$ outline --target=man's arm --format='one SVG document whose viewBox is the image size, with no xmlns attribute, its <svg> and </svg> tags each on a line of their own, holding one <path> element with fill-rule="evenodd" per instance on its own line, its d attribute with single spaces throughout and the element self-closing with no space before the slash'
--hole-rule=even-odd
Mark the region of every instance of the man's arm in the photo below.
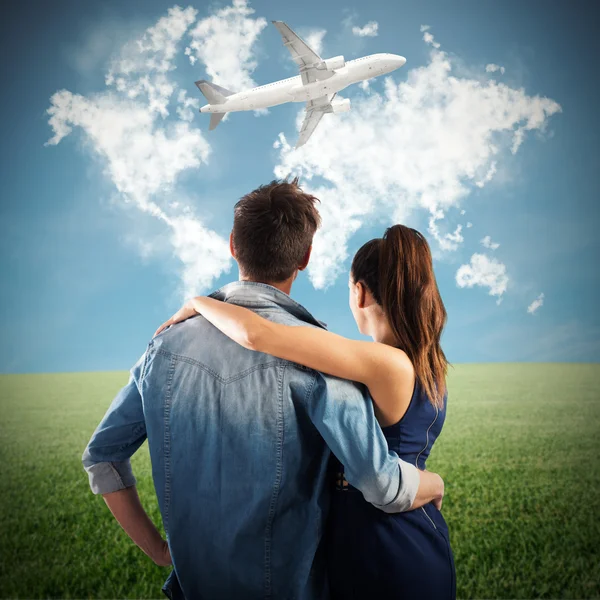
<svg viewBox="0 0 600 600">
<path fill-rule="evenodd" d="M 135 485 L 121 490 L 103 495 L 105 501 L 115 518 L 136 545 L 159 566 L 167 566 L 172 564 L 168 543 L 162 537 L 142 506 Z"/>
<path fill-rule="evenodd" d="M 88 475 L 91 489 L 94 494 L 101 494 L 112 513 L 130 538 L 157 564 L 164 566 L 171 563 L 168 547 L 140 503 L 135 485 L 136 481 L 131 468 L 130 458 L 139 448 L 147 437 L 140 388 L 149 358 L 150 345 L 130 371 L 129 381 L 119 392 L 112 402 L 105 415 L 93 434 L 82 455 L 82 463 Z"/>
<path fill-rule="evenodd" d="M 413 465 L 400 459 L 396 453 L 389 450 L 387 442 L 375 416 L 372 402 L 365 388 L 349 381 L 317 373 L 307 396 L 307 409 L 312 421 L 334 454 L 344 466 L 346 480 L 363 493 L 365 499 L 384 512 L 401 512 L 419 507 L 433 500 L 440 499 L 443 494 L 443 482 L 438 475 L 425 471 L 420 471 Z"/>
</svg>

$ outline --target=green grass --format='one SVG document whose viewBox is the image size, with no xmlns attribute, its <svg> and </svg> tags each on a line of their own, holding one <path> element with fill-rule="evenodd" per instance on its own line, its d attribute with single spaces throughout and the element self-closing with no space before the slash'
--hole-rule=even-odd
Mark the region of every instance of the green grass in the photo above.
<svg viewBox="0 0 600 600">
<path fill-rule="evenodd" d="M 600 598 L 600 470 L 598 458 L 600 451 L 600 365 L 556 364 L 509 364 L 501 365 L 458 365 L 449 378 L 450 397 L 446 425 L 427 466 L 443 475 L 447 486 L 443 512 L 448 523 L 457 566 L 457 593 L 459 598 Z M 129 539 L 111 515 L 101 497 L 92 495 L 80 461 L 83 449 L 116 392 L 127 382 L 128 372 L 20 375 L 0 375 L 0 597 L 10 598 L 164 598 L 160 589 L 170 569 L 155 566 Z M 147 443 L 131 458 L 142 503 L 161 531 L 162 525 L 152 481 Z"/>
</svg>

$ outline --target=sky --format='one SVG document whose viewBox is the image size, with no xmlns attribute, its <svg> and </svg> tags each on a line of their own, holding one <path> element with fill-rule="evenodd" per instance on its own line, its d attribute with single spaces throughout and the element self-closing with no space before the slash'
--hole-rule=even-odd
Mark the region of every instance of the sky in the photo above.
<svg viewBox="0 0 600 600">
<path fill-rule="evenodd" d="M 64 2 L 12 5 L 1 24 L 2 61 L 0 263 L 2 279 L 0 373 L 100 371 L 129 369 L 141 355 L 156 328 L 193 295 L 206 294 L 239 277 L 227 247 L 235 201 L 259 185 L 289 175 L 299 175 L 301 186 L 321 199 L 322 228 L 316 236 L 311 264 L 295 283 L 291 295 L 338 334 L 361 340 L 348 307 L 348 271 L 352 256 L 361 245 L 397 222 L 422 230 L 432 247 L 436 277 L 449 317 L 441 343 L 450 363 L 542 361 L 591 362 L 600 361 L 600 317 L 597 309 L 600 140 L 597 109 L 599 90 L 595 57 L 600 56 L 592 3 L 475 0 L 415 2 L 280 2 L 240 0 L 178 5 L 155 0 Z M 379 52 L 401 54 L 408 62 L 394 73 L 346 88 L 340 95 L 351 100 L 351 112 L 324 117 L 308 144 L 294 151 L 304 105 L 293 102 L 263 111 L 230 113 L 214 131 L 208 131 L 209 116 L 197 112 L 205 102 L 193 82 L 205 78 L 235 92 L 295 75 L 297 69 L 271 20 L 284 20 L 324 58 L 342 55 L 348 60 Z"/>
</svg>

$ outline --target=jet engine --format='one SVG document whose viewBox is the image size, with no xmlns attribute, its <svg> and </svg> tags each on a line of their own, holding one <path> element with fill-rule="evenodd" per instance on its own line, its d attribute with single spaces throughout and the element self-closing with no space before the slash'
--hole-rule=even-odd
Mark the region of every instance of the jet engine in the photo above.
<svg viewBox="0 0 600 600">
<path fill-rule="evenodd" d="M 333 113 L 337 113 L 348 112 L 351 108 L 351 104 L 349 99 L 346 98 L 342 99 L 333 99 L 331 103 L 332 111 Z"/>
<path fill-rule="evenodd" d="M 323 61 L 317 66 L 320 69 L 331 71 L 345 67 L 345 61 L 344 56 L 340 55 Z"/>
</svg>

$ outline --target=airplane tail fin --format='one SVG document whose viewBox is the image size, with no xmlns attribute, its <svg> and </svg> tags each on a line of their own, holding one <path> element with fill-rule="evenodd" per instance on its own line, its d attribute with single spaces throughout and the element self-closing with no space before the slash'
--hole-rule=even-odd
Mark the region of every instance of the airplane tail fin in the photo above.
<svg viewBox="0 0 600 600">
<path fill-rule="evenodd" d="M 212 112 L 210 121 L 209 130 L 214 130 L 223 118 L 226 113 L 213 113 Z"/>
<path fill-rule="evenodd" d="M 234 94 L 236 92 L 233 92 L 206 80 L 200 80 L 195 82 L 196 85 L 206 98 L 209 104 L 222 104 L 226 101 L 226 97 Z"/>
</svg>

